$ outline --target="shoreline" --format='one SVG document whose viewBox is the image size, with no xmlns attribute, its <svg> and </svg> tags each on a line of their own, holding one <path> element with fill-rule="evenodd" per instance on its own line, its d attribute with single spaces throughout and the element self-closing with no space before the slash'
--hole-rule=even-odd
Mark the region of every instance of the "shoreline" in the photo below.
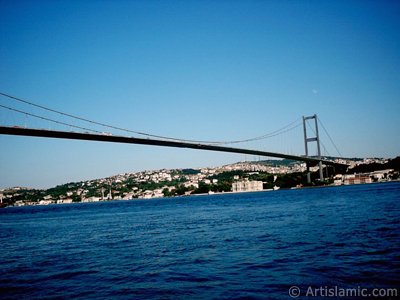
<svg viewBox="0 0 400 300">
<path fill-rule="evenodd" d="M 13 205 L 5 206 L 1 205 L 0 208 L 24 207 L 39 206 L 69 205 L 70 204 L 84 204 L 112 202 L 131 201 L 144 201 L 166 199 L 182 198 L 197 197 L 209 196 L 218 195 L 241 194 L 249 193 L 272 192 L 294 190 L 309 189 L 324 188 L 352 186 L 379 184 L 396 183 L 400 182 L 400 179 L 395 179 L 395 180 L 375 182 L 369 183 L 362 183 L 343 185 L 333 185 L 335 184 L 316 186 L 310 186 L 286 188 L 280 188 L 275 190 L 271 189 L 253 191 L 229 192 L 217 192 L 209 193 L 193 194 L 185 195 L 170 197 L 157 197 L 145 199 L 141 198 L 123 199 L 116 199 L 101 201 L 84 202 L 60 203 L 39 204 L 29 205 L 31 204 L 23 205 Z"/>
</svg>

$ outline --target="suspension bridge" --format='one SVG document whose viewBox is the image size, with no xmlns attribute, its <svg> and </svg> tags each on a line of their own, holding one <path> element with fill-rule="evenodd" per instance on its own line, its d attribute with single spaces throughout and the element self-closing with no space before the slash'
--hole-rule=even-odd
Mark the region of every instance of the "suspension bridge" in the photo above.
<svg viewBox="0 0 400 300">
<path fill-rule="evenodd" d="M 227 145 L 243 143 L 261 140 L 273 137 L 284 133 L 300 126 L 296 121 L 270 133 L 247 139 L 230 141 L 213 141 L 180 139 L 175 137 L 169 137 L 136 131 L 115 126 L 91 120 L 43 106 L 5 93 L 0 92 L 0 96 L 12 102 L 17 102 L 54 114 L 89 124 L 120 131 L 131 134 L 139 135 L 144 137 L 137 137 L 122 135 L 116 135 L 91 128 L 76 125 L 42 115 L 37 114 L 8 105 L 0 104 L 1 109 L 23 115 L 60 125 L 70 127 L 73 131 L 32 128 L 18 125 L 8 126 L 0 126 L 0 134 L 8 135 L 38 137 L 106 142 L 136 144 L 142 145 L 171 147 L 244 154 L 267 157 L 280 158 L 306 162 L 308 170 L 311 165 L 319 165 L 320 179 L 323 180 L 323 164 L 344 168 L 348 166 L 344 164 L 321 157 L 321 144 L 326 151 L 326 147 L 321 143 L 319 135 L 318 124 L 322 126 L 340 156 L 341 154 L 327 131 L 316 115 L 308 116 L 302 118 L 302 122 L 304 134 L 305 155 L 296 155 L 252 149 L 232 147 Z M 309 155 L 309 143 L 316 143 L 317 148 L 317 152 L 315 156 Z M 314 120 L 314 127 L 310 127 L 309 120 Z M 310 137 L 307 128 L 311 129 L 314 135 Z"/>
</svg>

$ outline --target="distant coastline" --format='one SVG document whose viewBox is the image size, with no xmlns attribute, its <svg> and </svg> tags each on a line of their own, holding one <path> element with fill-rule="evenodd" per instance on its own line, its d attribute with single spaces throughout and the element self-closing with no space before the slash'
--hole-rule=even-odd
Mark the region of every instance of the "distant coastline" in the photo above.
<svg viewBox="0 0 400 300">
<path fill-rule="evenodd" d="M 139 199 L 167 198 L 172 197 L 198 195 L 223 194 L 241 192 L 272 191 L 282 189 L 291 189 L 359 184 L 364 184 L 394 181 L 399 180 L 400 162 L 400 157 L 393 159 L 349 159 L 345 162 L 352 166 L 344 173 L 338 173 L 326 166 L 323 171 L 329 175 L 321 182 L 318 176 L 318 167 L 310 168 L 312 181 L 308 184 L 307 179 L 306 164 L 287 160 L 273 160 L 257 162 L 241 162 L 216 168 L 157 170 L 121 174 L 105 178 L 73 183 L 69 183 L 44 190 L 25 188 L 20 187 L 0 190 L 1 207 L 14 206 L 60 204 Z"/>
</svg>

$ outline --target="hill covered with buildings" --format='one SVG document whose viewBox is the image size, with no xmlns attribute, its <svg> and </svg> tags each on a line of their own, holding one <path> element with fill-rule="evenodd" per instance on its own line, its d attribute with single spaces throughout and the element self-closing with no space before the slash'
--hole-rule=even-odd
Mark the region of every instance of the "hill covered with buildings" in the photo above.
<svg viewBox="0 0 400 300">
<path fill-rule="evenodd" d="M 105 178 L 65 184 L 44 190 L 17 187 L 0 190 L 0 197 L 2 206 L 12 206 L 56 204 L 79 202 L 92 202 L 114 200 L 144 199 L 190 195 L 244 191 L 271 190 L 282 188 L 297 188 L 316 185 L 365 183 L 381 181 L 398 180 L 400 168 L 400 157 L 393 159 L 371 158 L 366 159 L 352 158 L 329 158 L 341 163 L 345 163 L 350 166 L 345 173 L 339 173 L 333 168 L 324 168 L 327 174 L 322 182 L 317 179 L 318 166 L 311 167 L 312 176 L 313 180 L 311 184 L 307 184 L 305 163 L 287 160 L 266 160 L 254 162 L 240 162 L 219 167 L 195 169 L 189 169 L 155 170 L 121 174 Z"/>
</svg>

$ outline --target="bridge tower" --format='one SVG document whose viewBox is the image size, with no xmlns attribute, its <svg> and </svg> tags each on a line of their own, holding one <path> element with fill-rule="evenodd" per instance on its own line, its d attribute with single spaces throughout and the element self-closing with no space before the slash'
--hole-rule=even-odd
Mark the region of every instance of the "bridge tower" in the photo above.
<svg viewBox="0 0 400 300">
<path fill-rule="evenodd" d="M 317 115 L 315 113 L 313 116 L 303 117 L 304 140 L 305 144 L 305 154 L 308 158 L 309 154 L 308 147 L 308 143 L 312 142 L 316 142 L 317 144 L 317 155 L 319 159 L 321 159 L 320 141 L 318 129 Z M 315 137 L 308 137 L 307 135 L 307 131 L 306 127 L 307 123 L 307 120 L 311 120 L 314 119 L 315 123 Z M 319 165 L 319 168 L 320 180 L 323 181 L 323 174 L 322 163 L 320 160 Z M 307 171 L 308 171 L 307 175 L 307 179 L 308 183 L 311 183 L 311 177 L 308 162 L 307 165 Z"/>
</svg>

